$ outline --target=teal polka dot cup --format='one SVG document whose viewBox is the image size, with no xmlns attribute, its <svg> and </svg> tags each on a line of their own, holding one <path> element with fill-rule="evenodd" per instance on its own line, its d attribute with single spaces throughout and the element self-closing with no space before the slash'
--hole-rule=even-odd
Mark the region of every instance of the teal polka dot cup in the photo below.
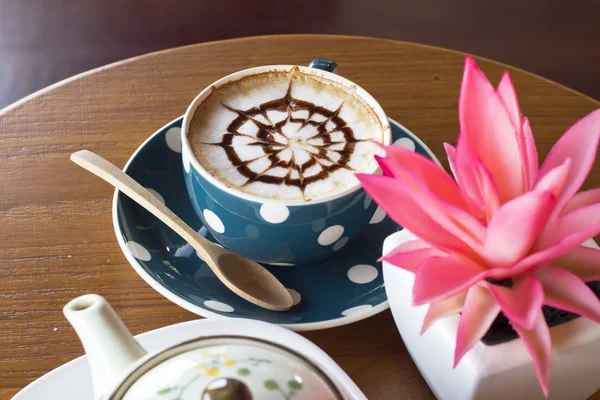
<svg viewBox="0 0 600 400">
<path fill-rule="evenodd" d="M 187 191 L 195 211 L 212 235 L 224 246 L 234 252 L 258 262 L 274 265 L 297 265 L 324 259 L 334 254 L 352 242 L 374 216 L 377 206 L 368 196 L 357 180 L 343 191 L 310 200 L 285 200 L 259 197 L 228 186 L 209 173 L 201 164 L 192 152 L 188 134 L 192 117 L 214 88 L 249 76 L 270 71 L 289 71 L 296 67 L 304 73 L 315 75 L 347 88 L 369 106 L 375 113 L 383 130 L 383 144 L 391 144 L 391 132 L 389 122 L 382 108 L 371 95 L 354 83 L 336 74 L 337 65 L 330 61 L 318 59 L 312 62 L 308 68 L 289 65 L 269 66 L 248 69 L 224 77 L 200 93 L 190 105 L 184 117 L 181 134 L 183 170 Z"/>
</svg>

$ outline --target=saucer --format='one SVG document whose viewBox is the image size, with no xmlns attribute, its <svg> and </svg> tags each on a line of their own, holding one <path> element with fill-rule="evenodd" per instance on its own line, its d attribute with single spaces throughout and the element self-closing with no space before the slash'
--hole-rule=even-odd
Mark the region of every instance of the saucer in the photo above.
<svg viewBox="0 0 600 400">
<path fill-rule="evenodd" d="M 165 225 L 122 193 L 116 191 L 113 202 L 113 223 L 118 241 L 123 252 L 138 274 L 152 287 L 168 299 L 191 312 L 204 317 L 225 317 L 248 318 L 277 324 L 296 331 L 324 329 L 356 322 L 376 314 L 388 308 L 381 265 L 377 260 L 381 254 L 384 239 L 400 228 L 378 208 L 368 226 L 352 245 L 341 248 L 335 256 L 316 263 L 292 266 L 266 266 L 289 290 L 294 300 L 294 306 L 286 312 L 269 311 L 247 302 L 226 288 L 198 256 L 191 246 Z M 180 132 L 183 116 L 162 127 L 140 146 L 127 163 L 124 170 L 163 202 L 184 221 L 209 240 L 216 242 L 198 218 L 187 195 L 183 177 Z M 390 119 L 394 144 L 412 149 L 437 161 L 435 157 L 422 141 L 397 122 Z M 368 196 L 365 207 L 372 202 Z"/>
</svg>

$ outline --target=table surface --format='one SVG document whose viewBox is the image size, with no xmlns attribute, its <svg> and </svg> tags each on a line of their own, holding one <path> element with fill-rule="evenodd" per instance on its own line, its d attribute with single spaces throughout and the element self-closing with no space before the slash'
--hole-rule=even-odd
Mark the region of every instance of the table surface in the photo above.
<svg viewBox="0 0 600 400">
<path fill-rule="evenodd" d="M 122 167 L 133 152 L 152 132 L 182 114 L 198 92 L 223 75 L 248 67 L 280 63 L 305 65 L 315 56 L 337 60 L 341 74 L 364 87 L 380 102 L 388 116 L 404 124 L 441 156 L 444 141 L 455 142 L 458 128 L 457 102 L 464 57 L 462 53 L 415 44 L 387 40 L 337 36 L 294 35 L 257 37 L 201 44 L 154 53 L 104 67 L 57 84 L 0 111 L 0 319 L 2 338 L 0 345 L 0 398 L 7 398 L 38 377 L 84 352 L 62 314 L 62 306 L 73 297 L 90 292 L 104 295 L 134 334 L 198 317 L 172 303 L 150 288 L 131 268 L 118 247 L 111 221 L 112 188 L 70 162 L 68 154 L 86 147 Z M 369 398 L 434 398 L 403 346 L 389 310 L 355 324 L 327 330 L 301 333 L 333 357 Z M 553 142 L 575 121 L 600 106 L 598 102 L 538 76 L 490 61 L 478 59 L 480 67 L 497 83 L 504 69 L 509 69 L 517 88 L 523 113 L 530 118 L 541 156 L 545 156 Z M 600 184 L 600 165 L 595 166 L 585 185 L 586 189 Z"/>
</svg>

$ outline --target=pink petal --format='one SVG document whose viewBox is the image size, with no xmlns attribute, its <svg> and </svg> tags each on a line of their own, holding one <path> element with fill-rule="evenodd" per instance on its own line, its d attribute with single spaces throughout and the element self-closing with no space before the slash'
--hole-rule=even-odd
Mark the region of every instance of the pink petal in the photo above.
<svg viewBox="0 0 600 400">
<path fill-rule="evenodd" d="M 473 166 L 475 154 L 470 150 L 468 140 L 465 135 L 461 133 L 458 138 L 455 157 L 455 167 L 460 177 L 459 183 L 462 191 L 478 205 L 481 210 L 485 209 L 485 198 L 480 191 L 480 187 L 476 173 L 474 170 Z"/>
<path fill-rule="evenodd" d="M 427 259 L 433 257 L 438 257 L 446 254 L 441 251 L 432 247 L 428 247 L 423 249 L 383 256 L 382 260 L 411 272 L 416 272 L 421 263 Z"/>
<path fill-rule="evenodd" d="M 595 220 L 583 229 L 563 238 L 549 247 L 537 252 L 533 253 L 522 260 L 512 268 L 507 269 L 496 268 L 488 272 L 489 276 L 495 279 L 503 279 L 520 275 L 531 272 L 570 252 L 581 245 L 585 241 L 591 237 L 595 236 L 600 230 L 600 220 Z"/>
<path fill-rule="evenodd" d="M 550 332 L 542 314 L 540 314 L 533 329 L 529 331 L 521 329 L 517 325 L 513 327 L 522 340 L 533 360 L 537 377 L 544 395 L 548 396 L 548 389 L 552 366 L 552 349 Z"/>
<path fill-rule="evenodd" d="M 507 70 L 503 74 L 497 89 L 497 92 L 504 105 L 513 124 L 516 127 L 520 126 L 521 120 L 521 113 L 518 102 L 517 94 L 512 81 Z"/>
<path fill-rule="evenodd" d="M 551 266 L 547 266 L 539 270 L 536 275 L 543 286 L 545 297 L 544 304 L 566 311 L 572 312 L 590 319 L 600 324 L 600 300 L 590 288 L 578 277 L 570 272 L 563 269 Z"/>
<path fill-rule="evenodd" d="M 412 272 L 415 272 L 419 265 L 427 258 L 435 256 L 445 256 L 446 254 L 439 250 L 429 246 L 428 244 L 421 240 L 411 240 L 401 244 L 379 259 L 378 261 L 385 261 Z"/>
<path fill-rule="evenodd" d="M 467 55 L 459 102 L 459 117 L 461 133 L 466 135 L 470 148 L 484 163 L 498 184 L 499 191 L 503 202 L 514 198 L 523 193 L 523 182 L 521 152 L 517 137 L 518 126 L 514 126 L 503 102 L 485 76 L 479 69 L 471 57 Z"/>
<path fill-rule="evenodd" d="M 455 163 L 456 149 L 449 144 L 444 142 L 444 145 L 446 152 L 451 171 L 453 173 L 458 185 L 461 189 L 461 193 L 463 198 L 469 209 L 475 218 L 479 219 L 483 219 L 485 217 L 485 213 L 483 209 L 483 206 L 479 204 L 471 197 L 469 195 L 462 185 L 460 175 Z"/>
<path fill-rule="evenodd" d="M 378 261 L 382 261 L 389 257 L 392 257 L 396 255 L 404 253 L 411 252 L 415 250 L 420 250 L 430 248 L 432 247 L 420 239 L 415 240 L 411 240 L 404 242 L 397 246 L 385 255 L 381 257 Z"/>
<path fill-rule="evenodd" d="M 550 170 L 544 175 L 540 175 L 536 184 L 535 185 L 535 190 L 544 190 L 550 192 L 557 197 L 563 188 L 569 173 L 571 166 L 571 159 L 567 158 L 562 164 Z"/>
<path fill-rule="evenodd" d="M 577 276 L 585 282 L 591 282 L 596 280 L 600 280 L 600 250 L 583 246 L 581 246 L 558 258 L 552 262 L 553 265 L 564 269 Z"/>
<path fill-rule="evenodd" d="M 356 174 L 357 177 L 369 195 L 386 211 L 387 215 L 400 225 L 410 230 L 413 234 L 432 246 L 444 250 L 450 250 L 468 253 L 472 252 L 471 248 L 444 229 L 430 214 L 426 205 L 418 204 L 412 196 L 413 188 L 394 178 L 367 174 Z"/>
<path fill-rule="evenodd" d="M 486 288 L 477 285 L 472 287 L 468 291 L 457 330 L 457 338 L 455 350 L 454 367 L 458 364 L 460 360 L 486 333 L 500 311 L 500 307 Z"/>
<path fill-rule="evenodd" d="M 466 292 L 463 292 L 456 295 L 440 301 L 432 303 L 429 307 L 425 317 L 421 331 L 421 335 L 435 322 L 440 319 L 458 313 L 462 310 L 466 297 Z"/>
<path fill-rule="evenodd" d="M 546 248 L 558 242 L 563 238 L 583 230 L 600 222 L 600 203 L 596 203 L 588 206 L 581 207 L 571 212 L 556 219 L 553 224 L 546 229 L 538 241 L 537 248 Z M 596 230 L 592 230 L 591 235 L 587 238 L 597 235 L 600 231 L 600 227 Z"/>
<path fill-rule="evenodd" d="M 447 194 L 445 198 L 440 196 L 439 188 L 432 192 L 431 188 L 426 186 L 426 182 L 436 182 L 440 183 L 440 188 L 444 186 L 438 181 L 439 175 L 435 173 L 428 178 L 416 176 L 412 173 L 415 169 L 419 174 L 418 167 L 411 169 L 399 163 L 394 159 L 389 158 L 382 160 L 393 174 L 397 182 L 401 182 L 405 184 L 410 196 L 414 199 L 415 203 L 423 209 L 445 229 L 468 245 L 472 249 L 480 249 L 485 232 L 484 226 L 466 210 L 448 201 Z M 456 183 L 439 167 L 435 167 L 439 170 L 449 179 L 452 181 L 452 185 L 458 190 Z M 421 171 L 421 175 L 426 175 Z"/>
<path fill-rule="evenodd" d="M 418 181 L 422 182 L 433 195 L 448 203 L 464 210 L 468 209 L 457 184 L 443 168 L 433 161 L 414 151 L 398 146 L 389 146 L 385 148 L 388 157 L 394 160 L 402 169 L 410 172 Z"/>
<path fill-rule="evenodd" d="M 540 283 L 534 276 L 528 276 L 515 282 L 512 288 L 489 284 L 487 286 L 492 295 L 500 306 L 502 311 L 513 325 L 518 325 L 521 329 L 532 330 L 541 312 L 542 305 L 544 300 L 544 292 Z"/>
<path fill-rule="evenodd" d="M 394 176 L 385 164 L 385 162 L 383 162 L 384 158 L 377 155 L 374 156 L 374 157 L 382 171 L 383 175 L 389 177 Z"/>
<path fill-rule="evenodd" d="M 497 267 L 509 267 L 517 262 L 527 254 L 540 233 L 544 229 L 546 220 L 552 211 L 555 203 L 555 196 L 545 191 L 531 191 L 503 205 L 488 224 L 484 245 L 484 258 L 491 264 Z"/>
<path fill-rule="evenodd" d="M 557 200 L 557 208 L 556 215 L 560 212 L 569 199 L 580 189 L 594 163 L 600 138 L 600 108 L 581 119 L 565 132 L 552 148 L 540 169 L 539 174 L 543 176 L 551 170 L 561 164 L 569 157 L 572 161 L 572 166 L 566 184 Z"/>
<path fill-rule="evenodd" d="M 600 187 L 593 189 L 577 193 L 568 201 L 562 211 L 562 215 L 564 215 L 579 208 L 591 205 L 595 203 L 600 203 Z"/>
<path fill-rule="evenodd" d="M 526 190 L 530 190 L 533 186 L 538 174 L 539 164 L 538 153 L 528 118 L 523 118 L 520 131 L 524 145 L 521 149 L 522 158 L 528 177 L 526 180 Z"/>
<path fill-rule="evenodd" d="M 522 192 L 528 191 L 531 187 L 531 183 L 529 180 L 529 167 L 527 159 L 526 141 L 524 131 L 521 129 L 522 125 L 521 114 L 515 89 L 512 81 L 508 72 L 505 71 L 498 86 L 497 92 L 505 106 L 507 110 L 512 123 L 516 130 L 516 135 L 521 155 L 521 171 L 523 182 Z"/>
<path fill-rule="evenodd" d="M 443 143 L 444 146 L 448 160 L 450 168 L 455 178 L 460 187 L 460 177 L 455 165 L 455 161 L 456 149 L 451 145 L 447 143 Z"/>
<path fill-rule="evenodd" d="M 485 212 L 487 220 L 490 220 L 500 207 L 501 203 L 499 190 L 494 178 L 478 157 L 474 157 L 474 163 L 473 165 L 481 193 L 485 203 Z"/>
<path fill-rule="evenodd" d="M 451 255 L 446 257 L 434 257 L 427 259 L 421 264 L 417 270 L 413 290 L 413 305 L 418 305 L 435 302 L 454 295 L 468 288 L 484 278 L 487 270 L 465 257 L 459 257 L 455 255 Z"/>
</svg>

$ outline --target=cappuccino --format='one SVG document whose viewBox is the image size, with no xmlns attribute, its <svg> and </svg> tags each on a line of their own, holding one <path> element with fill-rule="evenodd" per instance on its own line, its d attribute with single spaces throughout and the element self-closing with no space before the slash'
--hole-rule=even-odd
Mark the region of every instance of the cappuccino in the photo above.
<svg viewBox="0 0 600 400">
<path fill-rule="evenodd" d="M 355 172 L 372 173 L 378 169 L 374 154 L 383 154 L 383 150 L 374 142 L 383 142 L 385 129 L 374 110 L 355 92 L 355 87 L 346 86 L 325 76 L 307 73 L 297 68 L 289 70 L 264 72 L 244 77 L 213 88 L 211 92 L 197 108 L 191 120 L 187 134 L 192 151 L 199 162 L 209 173 L 228 187 L 262 198 L 285 200 L 311 200 L 333 195 L 357 184 Z"/>
</svg>

